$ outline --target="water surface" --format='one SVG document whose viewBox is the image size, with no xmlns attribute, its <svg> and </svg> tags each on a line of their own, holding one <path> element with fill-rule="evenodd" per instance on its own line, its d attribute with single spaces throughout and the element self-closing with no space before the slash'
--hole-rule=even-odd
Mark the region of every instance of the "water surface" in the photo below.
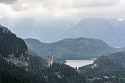
<svg viewBox="0 0 125 83">
<path fill-rule="evenodd" d="M 66 63 L 64 63 L 72 67 L 76 68 L 77 66 L 77 68 L 83 66 L 88 65 L 93 63 L 95 59 L 92 59 L 88 60 L 66 60 Z"/>
</svg>

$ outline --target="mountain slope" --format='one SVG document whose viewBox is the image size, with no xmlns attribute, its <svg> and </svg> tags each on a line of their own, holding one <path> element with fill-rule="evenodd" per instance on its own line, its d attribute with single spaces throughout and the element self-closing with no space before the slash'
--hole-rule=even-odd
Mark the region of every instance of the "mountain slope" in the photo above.
<svg viewBox="0 0 125 83">
<path fill-rule="evenodd" d="M 2 57 L 7 61 L 13 63 L 18 66 L 23 66 L 28 67 L 29 66 L 28 59 L 27 47 L 24 41 L 21 39 L 15 36 L 17 35 L 13 34 L 10 30 L 9 31 L 6 27 L 0 26 L 0 56 Z"/>
<path fill-rule="evenodd" d="M 81 83 L 86 83 L 86 79 L 84 75 L 78 73 L 75 69 L 64 64 L 59 64 L 53 63 L 53 64 L 51 67 L 47 67 L 43 66 L 43 64 L 44 60 L 41 57 L 35 56 L 36 54 L 32 52 L 31 51 L 28 55 L 27 47 L 25 43 L 22 39 L 19 38 L 9 30 L 6 28 L 2 26 L 0 26 L 0 83 Z"/>
<path fill-rule="evenodd" d="M 0 83 L 30 83 L 30 80 L 28 76 L 29 73 L 25 71 L 26 70 L 20 67 L 17 67 L 17 66 L 11 63 L 8 63 L 4 58 L 0 56 Z"/>
<path fill-rule="evenodd" d="M 125 73 L 125 52 L 119 52 L 117 53 L 111 54 L 106 56 L 102 56 L 94 61 L 94 63 L 90 65 L 81 67 L 82 68 L 78 68 L 81 70 L 86 74 L 88 78 L 92 79 L 94 80 L 92 81 L 97 81 L 92 83 L 95 83 L 99 81 L 98 79 L 93 79 L 94 78 L 99 78 L 102 80 L 100 81 L 107 82 L 124 83 Z M 108 78 L 106 80 L 104 77 L 104 76 Z"/>
<path fill-rule="evenodd" d="M 66 60 L 67 59 L 84 59 L 89 58 L 98 57 L 102 55 L 109 54 L 115 52 L 114 48 L 113 48 L 109 46 L 104 42 L 100 40 L 96 39 L 86 38 L 78 38 L 74 39 L 72 38 L 68 38 L 70 39 L 66 39 L 53 43 L 43 43 L 37 40 L 31 39 L 26 39 L 24 40 L 26 43 L 29 49 L 34 52 L 41 56 L 46 57 L 50 55 L 53 55 L 55 58 L 60 59 L 58 58 Z"/>
<path fill-rule="evenodd" d="M 22 39 L 19 38 L 13 33 L 8 29 L 7 28 L 0 25 L 0 83 L 32 83 L 33 76 L 32 78 L 31 74 L 33 73 L 30 73 L 30 63 L 28 54 L 27 47 L 25 43 Z"/>
</svg>

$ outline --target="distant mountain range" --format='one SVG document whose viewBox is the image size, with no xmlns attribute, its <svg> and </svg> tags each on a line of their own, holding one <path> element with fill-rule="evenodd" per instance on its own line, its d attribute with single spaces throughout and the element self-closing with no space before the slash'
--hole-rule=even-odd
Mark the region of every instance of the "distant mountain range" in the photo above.
<svg viewBox="0 0 125 83">
<path fill-rule="evenodd" d="M 108 44 L 113 47 L 121 47 L 125 46 L 124 41 L 125 43 L 125 32 L 124 34 L 125 28 L 125 20 L 110 19 L 94 18 L 85 18 L 80 20 L 80 21 L 62 20 L 48 20 L 30 19 L 11 20 L 11 22 L 9 19 L 5 18 L 1 18 L 0 20 L 0 24 L 1 23 L 6 26 L 11 28 L 12 31 L 17 34 L 17 36 L 24 38 L 33 38 L 38 39 L 43 42 L 49 43 L 54 42 L 67 38 L 73 38 L 84 37 L 89 38 L 100 39 L 104 41 Z"/>
<path fill-rule="evenodd" d="M 74 21 L 64 20 L 41 20 L 37 19 L 39 20 L 35 19 L 19 19 L 15 20 L 11 19 L 11 20 L 6 18 L 2 18 L 1 20 L 0 18 L 0 23 L 3 25 L 8 27 L 11 28 L 11 32 L 12 31 L 18 36 L 22 38 L 35 38 L 40 40 L 44 42 L 54 42 L 63 38 L 60 36 L 69 28 L 75 25 L 76 23 Z"/>
<path fill-rule="evenodd" d="M 86 18 L 88 19 L 83 19 L 78 22 L 78 24 L 71 28 L 67 30 L 64 34 L 65 38 L 73 38 L 84 37 L 91 38 L 100 39 L 104 41 L 111 46 L 116 47 L 121 47 L 125 46 L 124 41 L 125 43 L 125 38 L 124 34 L 125 36 L 124 30 L 125 32 L 125 22 L 124 20 L 122 21 L 117 20 L 113 19 L 115 20 L 111 19 L 113 20 L 108 19 L 92 18 Z"/>
<path fill-rule="evenodd" d="M 57 42 L 53 43 L 43 43 L 38 40 L 29 38 L 25 39 L 24 40 L 27 45 L 29 50 L 33 51 L 33 52 L 38 54 L 39 56 L 46 57 L 52 55 L 56 58 L 60 60 L 61 59 L 65 60 L 72 59 L 81 59 L 96 58 L 100 56 L 105 55 L 116 52 L 116 49 L 112 47 L 111 47 L 107 44 L 101 40 L 97 39 L 88 38 L 84 38 L 80 37 L 82 38 L 75 38 L 77 39 L 72 38 L 61 40 Z"/>
</svg>

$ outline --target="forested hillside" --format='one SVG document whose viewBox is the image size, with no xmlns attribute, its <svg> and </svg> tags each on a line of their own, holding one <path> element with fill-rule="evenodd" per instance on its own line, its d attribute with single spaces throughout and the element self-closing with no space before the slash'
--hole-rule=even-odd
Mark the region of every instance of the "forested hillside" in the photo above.
<svg viewBox="0 0 125 83">
<path fill-rule="evenodd" d="M 86 73 L 86 75 L 90 82 L 95 83 L 105 82 L 118 83 L 124 83 L 125 81 L 125 52 L 119 52 L 117 53 L 112 54 L 105 56 L 103 56 L 95 60 L 93 64 L 79 68 L 85 75 Z"/>
<path fill-rule="evenodd" d="M 52 55 L 56 58 L 60 60 L 63 59 L 61 60 L 74 59 L 83 59 L 96 58 L 100 56 L 116 52 L 116 50 L 112 47 L 111 47 L 107 44 L 101 40 L 88 38 L 75 38 L 77 39 L 72 38 L 61 40 L 57 42 L 53 43 L 43 43 L 38 40 L 34 39 L 31 39 L 29 38 L 24 40 L 26 43 L 28 47 L 28 49 L 38 54 L 39 56 L 46 57 L 50 55 Z"/>
</svg>

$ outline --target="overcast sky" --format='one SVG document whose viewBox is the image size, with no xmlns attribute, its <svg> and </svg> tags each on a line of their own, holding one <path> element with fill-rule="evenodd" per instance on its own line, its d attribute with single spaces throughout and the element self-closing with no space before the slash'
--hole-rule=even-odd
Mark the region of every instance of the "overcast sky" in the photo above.
<svg viewBox="0 0 125 83">
<path fill-rule="evenodd" d="M 0 18 L 4 16 L 4 17 L 13 18 L 30 18 L 47 19 L 53 19 L 51 18 L 57 19 L 61 19 L 68 18 L 77 19 L 89 17 L 96 17 L 107 18 L 111 18 L 124 19 L 125 17 L 125 0 L 0 0 Z"/>
</svg>

